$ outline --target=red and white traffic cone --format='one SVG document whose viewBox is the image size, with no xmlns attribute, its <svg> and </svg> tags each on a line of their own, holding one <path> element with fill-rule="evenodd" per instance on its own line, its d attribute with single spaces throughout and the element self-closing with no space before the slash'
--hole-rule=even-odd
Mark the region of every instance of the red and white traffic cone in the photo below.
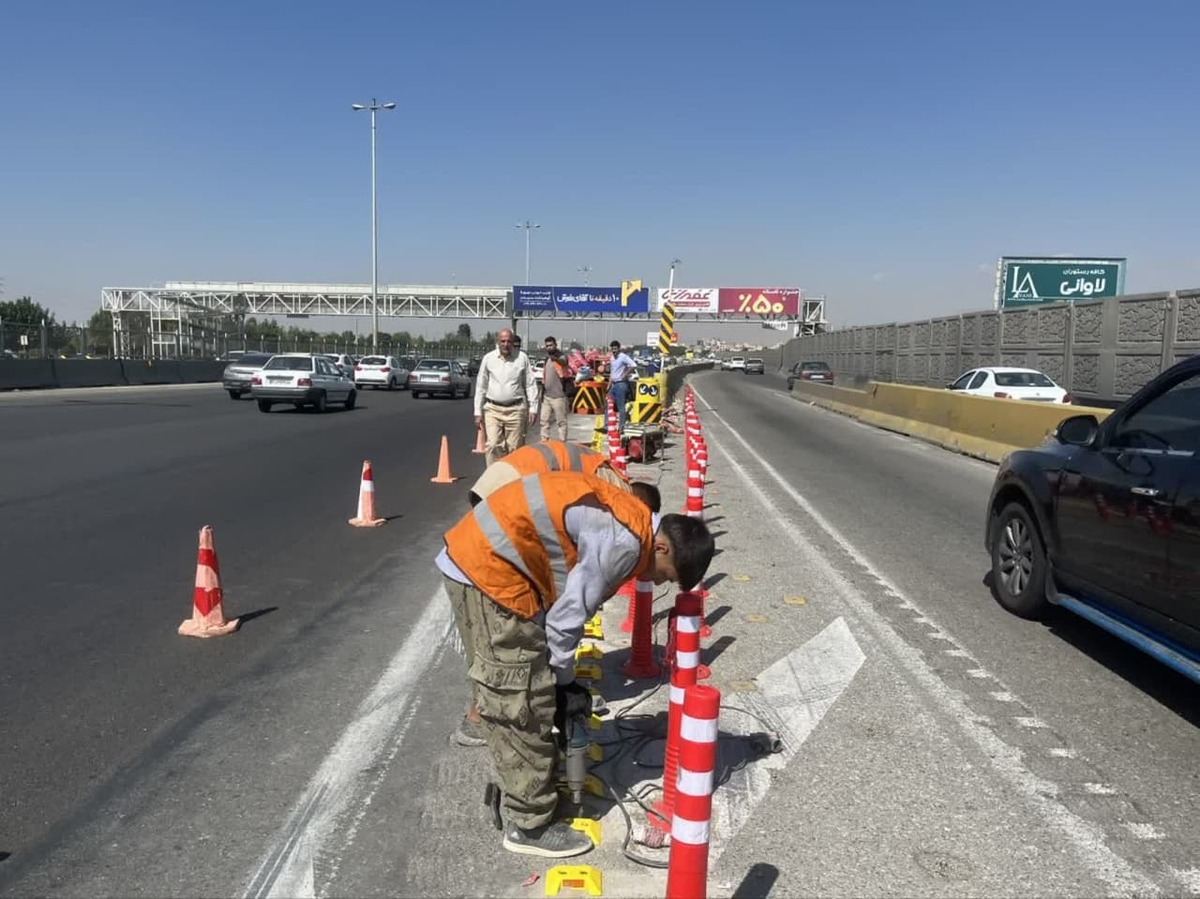
<svg viewBox="0 0 1200 899">
<path fill-rule="evenodd" d="M 680 723 L 683 715 L 684 689 L 697 684 L 700 650 L 699 627 L 700 599 L 691 592 L 681 592 L 675 597 L 673 637 L 667 643 L 674 649 L 668 661 L 671 671 L 667 738 L 664 757 L 663 798 L 654 806 L 650 821 L 658 829 L 669 830 L 674 809 L 679 751 Z"/>
<path fill-rule="evenodd" d="M 636 581 L 635 594 L 631 603 L 632 635 L 629 660 L 622 670 L 628 677 L 636 679 L 661 677 L 661 670 L 654 658 L 653 631 L 652 624 L 653 582 L 640 579 Z"/>
<path fill-rule="evenodd" d="M 191 618 L 182 622 L 178 629 L 180 635 L 204 638 L 230 634 L 239 627 L 239 619 L 226 620 L 223 611 L 223 590 L 221 585 L 219 563 L 215 549 L 212 528 L 206 525 L 200 531 L 193 601 L 193 613 Z"/>
<path fill-rule="evenodd" d="M 379 527 L 386 523 L 386 519 L 377 517 L 375 509 L 375 489 L 372 464 L 370 460 L 364 460 L 362 468 L 359 496 L 357 510 L 355 517 L 348 520 L 349 524 L 356 527 Z"/>
<path fill-rule="evenodd" d="M 625 633 L 632 633 L 634 626 L 634 621 L 636 590 L 636 578 L 630 578 L 620 586 L 616 595 L 628 599 L 627 610 L 627 615 L 620 625 L 620 630 Z"/>
<path fill-rule="evenodd" d="M 704 516 L 704 479 L 697 461 L 693 467 L 690 463 L 687 473 L 687 498 L 685 510 L 687 516 L 703 520 Z"/>
<path fill-rule="evenodd" d="M 477 442 L 472 452 L 474 454 L 486 454 L 486 437 L 485 428 L 482 420 L 477 427 Z"/>
<path fill-rule="evenodd" d="M 680 745 L 674 815 L 672 821 L 666 892 L 667 899 L 706 899 L 712 799 L 719 729 L 720 692 L 712 686 L 690 686 L 685 692 L 680 730 Z"/>
</svg>

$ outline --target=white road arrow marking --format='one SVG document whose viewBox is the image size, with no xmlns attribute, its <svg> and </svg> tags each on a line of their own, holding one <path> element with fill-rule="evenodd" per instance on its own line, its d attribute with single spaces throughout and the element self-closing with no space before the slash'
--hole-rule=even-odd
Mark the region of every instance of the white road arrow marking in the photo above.
<svg viewBox="0 0 1200 899">
<path fill-rule="evenodd" d="M 710 845 L 710 866 L 715 863 L 726 845 L 733 840 L 771 788 L 773 771 L 785 768 L 855 676 L 866 658 L 843 618 L 838 617 L 813 638 L 767 668 L 755 679 L 759 689 L 757 693 L 738 694 L 738 702 L 763 719 L 780 738 L 782 750 L 736 771 L 714 791 L 712 818 L 713 830 Z M 722 711 L 722 726 L 726 732 L 746 719 L 733 711 Z"/>
</svg>

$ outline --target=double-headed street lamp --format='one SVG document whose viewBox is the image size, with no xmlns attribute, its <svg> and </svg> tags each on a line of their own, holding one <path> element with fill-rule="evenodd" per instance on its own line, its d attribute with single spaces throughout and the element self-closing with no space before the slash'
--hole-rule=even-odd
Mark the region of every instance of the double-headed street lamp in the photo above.
<svg viewBox="0 0 1200 899">
<path fill-rule="evenodd" d="M 354 103 L 351 108 L 355 111 L 361 111 L 365 109 L 370 111 L 371 144 L 372 236 L 372 354 L 378 354 L 378 248 L 377 183 L 376 140 L 376 115 L 378 110 L 392 110 L 396 108 L 396 102 L 379 103 L 374 97 L 369 105 Z"/>
<path fill-rule="evenodd" d="M 576 270 L 583 275 L 583 286 L 588 286 L 588 275 L 592 270 L 592 266 L 585 265 Z"/>
<path fill-rule="evenodd" d="M 527 220 L 523 223 L 516 223 L 515 228 L 524 230 L 526 235 L 525 244 L 525 284 L 529 286 L 530 280 L 530 238 L 532 230 L 541 228 L 539 224 Z"/>
</svg>

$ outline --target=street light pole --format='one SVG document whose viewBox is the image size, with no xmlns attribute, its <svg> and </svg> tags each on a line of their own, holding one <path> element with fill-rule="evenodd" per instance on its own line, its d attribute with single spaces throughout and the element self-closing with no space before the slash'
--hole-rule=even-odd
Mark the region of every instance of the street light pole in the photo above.
<svg viewBox="0 0 1200 899">
<path fill-rule="evenodd" d="M 681 259 L 675 258 L 670 262 L 669 281 L 668 289 L 673 289 L 673 284 L 676 266 L 681 264 Z"/>
<path fill-rule="evenodd" d="M 525 285 L 529 286 L 530 280 L 530 239 L 532 230 L 541 228 L 539 224 L 527 220 L 523 223 L 519 223 L 514 227 L 524 230 L 526 235 L 525 244 Z"/>
<path fill-rule="evenodd" d="M 372 353 L 377 355 L 379 330 L 378 323 L 378 227 L 377 204 L 377 145 L 376 134 L 377 130 L 376 115 L 379 109 L 392 110 L 396 108 L 396 103 L 388 101 L 381 104 L 374 97 L 369 106 L 362 104 L 352 104 L 352 110 L 359 111 L 366 109 L 370 112 L 371 146 L 371 181 L 372 201 L 371 205 L 372 225 Z"/>
<path fill-rule="evenodd" d="M 576 270 L 583 274 L 583 286 L 588 286 L 588 273 L 592 272 L 592 267 L 585 265 Z"/>
</svg>

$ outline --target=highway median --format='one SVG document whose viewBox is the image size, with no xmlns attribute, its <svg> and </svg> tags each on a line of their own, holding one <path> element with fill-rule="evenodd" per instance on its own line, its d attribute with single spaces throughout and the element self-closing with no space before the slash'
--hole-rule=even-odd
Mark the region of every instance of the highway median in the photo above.
<svg viewBox="0 0 1200 899">
<path fill-rule="evenodd" d="M 958 394 L 947 390 L 871 381 L 863 390 L 796 382 L 792 393 L 795 398 L 841 413 L 876 427 L 918 438 L 957 452 L 997 463 L 1014 450 L 1034 446 L 1042 442 L 1064 418 L 1079 414 L 1092 414 L 1102 421 L 1112 410 L 1065 404 L 1050 404 Z"/>
</svg>

